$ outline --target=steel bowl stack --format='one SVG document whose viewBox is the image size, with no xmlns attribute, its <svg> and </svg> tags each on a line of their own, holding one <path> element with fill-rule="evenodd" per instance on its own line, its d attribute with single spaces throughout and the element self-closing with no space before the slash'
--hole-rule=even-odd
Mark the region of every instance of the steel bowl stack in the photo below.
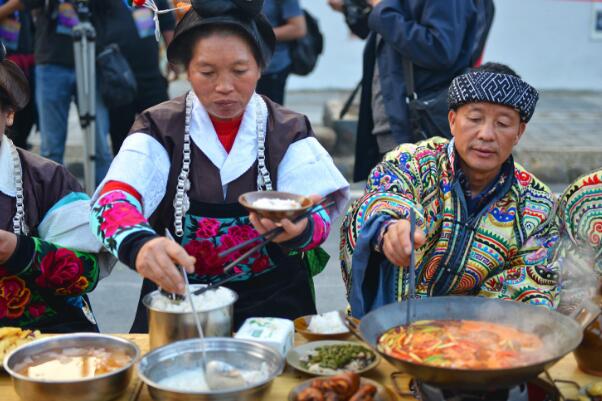
<svg viewBox="0 0 602 401">
<path fill-rule="evenodd" d="M 261 401 L 275 378 L 282 373 L 284 366 L 284 360 L 281 355 L 269 347 L 255 342 L 230 338 L 206 338 L 205 340 L 195 339 L 176 342 L 154 350 L 144 356 L 138 364 L 138 373 L 141 380 L 146 384 L 153 399 L 157 401 Z M 208 359 L 226 362 L 238 369 L 249 370 L 258 370 L 265 362 L 269 371 L 267 379 L 243 388 L 217 391 L 194 392 L 183 389 L 176 391 L 158 384 L 164 379 L 188 370 L 197 369 L 201 366 L 203 345 Z"/>
<path fill-rule="evenodd" d="M 75 333 L 37 340 L 23 345 L 11 352 L 4 360 L 4 368 L 12 377 L 14 388 L 18 395 L 24 400 L 47 401 L 104 401 L 114 399 L 123 394 L 127 389 L 133 373 L 134 365 L 140 356 L 140 352 L 137 346 L 131 342 L 114 336 L 91 333 Z M 58 351 L 68 348 L 84 348 L 92 347 L 125 352 L 132 359 L 126 366 L 108 373 L 84 379 L 69 381 L 45 381 L 31 378 L 18 373 L 15 369 L 29 358 L 50 351 Z"/>
</svg>

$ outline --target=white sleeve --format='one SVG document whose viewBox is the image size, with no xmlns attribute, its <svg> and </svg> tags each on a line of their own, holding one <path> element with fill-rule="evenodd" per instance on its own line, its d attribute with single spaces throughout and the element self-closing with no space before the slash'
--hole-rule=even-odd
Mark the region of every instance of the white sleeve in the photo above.
<svg viewBox="0 0 602 401">
<path fill-rule="evenodd" d="M 334 164 L 333 159 L 314 137 L 309 137 L 290 144 L 278 168 L 277 189 L 281 191 L 295 193 L 304 195 L 317 194 L 324 196 L 331 195 L 336 202 L 335 214 L 331 213 L 332 218 L 344 213 L 349 197 L 349 184 Z"/>
<path fill-rule="evenodd" d="M 91 230 L 89 223 L 90 205 L 90 199 L 88 194 L 72 192 L 63 198 L 48 211 L 37 227 L 39 237 L 43 240 L 59 246 L 79 251 L 97 254 L 100 273 L 100 279 L 107 277 L 112 270 L 117 260 L 114 256 L 107 252 Z"/>
<path fill-rule="evenodd" d="M 106 176 L 98 187 L 92 198 L 92 204 L 96 201 L 104 184 L 110 181 L 118 181 L 130 185 L 141 195 L 144 215 L 146 219 L 155 211 L 165 195 L 170 167 L 170 160 L 164 147 L 155 139 L 149 135 L 142 133 L 134 133 L 126 138 L 119 152 L 113 161 Z"/>
</svg>

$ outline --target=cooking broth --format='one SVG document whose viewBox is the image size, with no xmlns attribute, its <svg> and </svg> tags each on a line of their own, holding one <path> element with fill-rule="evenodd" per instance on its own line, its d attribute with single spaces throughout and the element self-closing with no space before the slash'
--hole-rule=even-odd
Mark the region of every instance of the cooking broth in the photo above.
<svg viewBox="0 0 602 401">
<path fill-rule="evenodd" d="M 111 372 L 119 369 L 127 365 L 131 362 L 131 357 L 127 355 L 124 351 L 114 350 L 108 350 L 104 348 L 92 348 L 66 348 L 62 350 L 54 350 L 41 353 L 32 357 L 27 358 L 14 370 L 23 375 L 34 379 L 48 381 L 66 381 L 79 380 L 96 376 Z"/>
<path fill-rule="evenodd" d="M 426 321 L 413 322 L 409 327 L 401 326 L 389 330 L 379 338 L 378 347 L 381 352 L 396 358 L 410 362 L 441 367 L 461 369 L 499 369 L 530 365 L 544 360 L 549 356 L 544 347 L 543 341 L 536 335 L 518 330 L 512 327 L 483 321 L 457 320 Z"/>
</svg>

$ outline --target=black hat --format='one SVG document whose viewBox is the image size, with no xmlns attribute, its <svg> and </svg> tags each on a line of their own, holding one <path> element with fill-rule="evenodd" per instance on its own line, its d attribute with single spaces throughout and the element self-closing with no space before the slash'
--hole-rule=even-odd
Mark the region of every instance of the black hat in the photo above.
<svg viewBox="0 0 602 401">
<path fill-rule="evenodd" d="M 30 97 L 30 89 L 28 81 L 22 70 L 13 62 L 6 59 L 6 49 L 3 43 L 0 41 L 0 96 L 5 98 L 10 103 L 9 105 L 17 111 L 23 109 L 29 101 Z"/>
<path fill-rule="evenodd" d="M 191 0 L 192 7 L 184 16 L 176 27 L 173 39 L 167 49 L 167 58 L 172 63 L 182 63 L 190 49 L 183 47 L 183 39 L 189 33 L 203 26 L 219 24 L 226 25 L 232 25 L 238 28 L 247 35 L 261 59 L 257 62 L 263 67 L 268 65 L 275 49 L 276 39 L 271 25 L 261 12 L 264 0 Z"/>
</svg>

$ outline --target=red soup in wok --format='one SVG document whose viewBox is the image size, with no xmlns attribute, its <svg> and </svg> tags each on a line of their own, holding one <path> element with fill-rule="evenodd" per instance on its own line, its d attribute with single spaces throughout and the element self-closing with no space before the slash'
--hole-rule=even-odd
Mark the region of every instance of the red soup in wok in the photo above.
<svg viewBox="0 0 602 401">
<path fill-rule="evenodd" d="M 542 340 L 536 335 L 518 330 L 512 327 L 483 321 L 459 320 L 416 321 L 409 326 L 402 326 L 391 329 L 383 334 L 379 339 L 378 347 L 381 352 L 398 359 L 421 364 L 442 367 L 460 369 L 501 369 L 528 365 L 542 361 L 547 357 Z"/>
</svg>

